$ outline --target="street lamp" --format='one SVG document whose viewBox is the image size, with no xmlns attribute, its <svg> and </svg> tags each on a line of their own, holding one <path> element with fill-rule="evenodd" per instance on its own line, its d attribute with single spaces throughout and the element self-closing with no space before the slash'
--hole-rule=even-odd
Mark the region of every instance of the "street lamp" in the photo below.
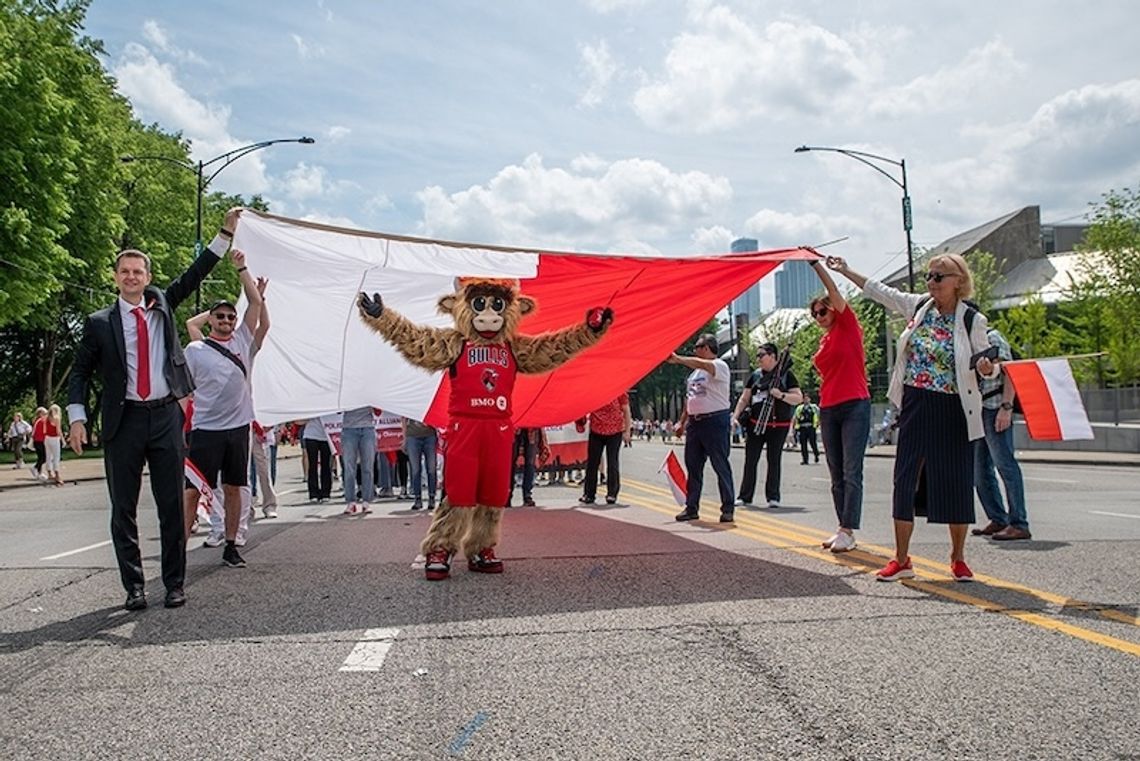
<svg viewBox="0 0 1140 761">
<path fill-rule="evenodd" d="M 907 246 L 908 281 L 910 291 L 914 293 L 915 287 L 912 237 L 911 239 L 912 222 L 911 201 L 908 191 L 905 159 L 896 160 L 874 154 L 842 148 L 811 146 L 803 145 L 794 149 L 795 153 L 800 153 L 812 151 L 824 151 L 840 153 L 861 162 L 875 170 L 900 187 L 903 193 L 902 202 L 902 209 L 904 230 L 906 234 Z M 901 168 L 901 182 L 892 174 L 872 161 L 879 161 Z"/>
<path fill-rule="evenodd" d="M 204 161 L 200 160 L 196 163 L 183 159 L 157 155 L 124 155 L 119 158 L 124 163 L 131 163 L 137 161 L 160 161 L 173 164 L 196 174 L 196 194 L 195 259 L 199 256 L 202 250 L 202 224 L 203 196 L 207 187 L 217 175 L 232 163 L 251 153 L 279 143 L 314 144 L 316 139 L 306 136 L 297 138 L 262 141 L 237 148 Z M 196 293 L 196 310 L 200 312 L 201 306 L 200 286 Z M 208 174 L 205 172 L 220 162 L 219 166 Z"/>
</svg>

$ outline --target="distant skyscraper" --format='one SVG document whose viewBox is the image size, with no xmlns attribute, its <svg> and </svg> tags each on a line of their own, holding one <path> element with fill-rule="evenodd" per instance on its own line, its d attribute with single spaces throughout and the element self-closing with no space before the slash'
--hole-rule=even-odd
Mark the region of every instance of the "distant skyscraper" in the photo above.
<svg viewBox="0 0 1140 761">
<path fill-rule="evenodd" d="M 775 308 L 805 308 L 814 294 L 822 289 L 818 279 L 806 261 L 785 261 L 780 271 L 775 274 Z"/>
<path fill-rule="evenodd" d="M 744 314 L 748 315 L 748 321 L 750 325 L 756 325 L 762 312 L 759 281 L 752 285 L 736 299 L 731 303 L 731 310 L 734 315 Z M 741 238 L 733 241 L 730 248 L 733 253 L 740 253 L 758 250 L 758 240 L 749 238 Z"/>
</svg>

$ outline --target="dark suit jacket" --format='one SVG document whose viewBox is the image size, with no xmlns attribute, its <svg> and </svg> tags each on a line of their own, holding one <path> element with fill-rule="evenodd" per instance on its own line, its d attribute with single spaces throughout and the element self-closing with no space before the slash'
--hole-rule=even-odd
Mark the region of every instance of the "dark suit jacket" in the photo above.
<svg viewBox="0 0 1140 761">
<path fill-rule="evenodd" d="M 128 377 L 125 342 L 118 300 L 113 305 L 89 315 L 85 322 L 82 339 L 77 351 L 68 389 L 68 404 L 87 404 L 90 381 L 95 371 L 100 374 L 104 388 L 101 407 L 103 440 L 110 441 L 118 430 L 126 397 Z M 181 276 L 177 278 L 163 291 L 152 285 L 144 290 L 144 303 L 154 303 L 161 313 L 166 354 L 163 375 L 175 398 L 185 397 L 193 391 L 194 383 L 186 364 L 174 319 L 174 311 L 197 287 L 221 258 L 207 248 Z"/>
</svg>

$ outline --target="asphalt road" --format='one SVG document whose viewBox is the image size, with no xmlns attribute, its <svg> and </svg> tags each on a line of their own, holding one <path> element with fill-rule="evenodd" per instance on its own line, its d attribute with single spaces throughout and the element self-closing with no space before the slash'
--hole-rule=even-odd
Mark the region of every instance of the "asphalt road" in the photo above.
<svg viewBox="0 0 1140 761">
<path fill-rule="evenodd" d="M 365 518 L 340 516 L 340 505 L 306 505 L 296 461 L 284 463 L 282 518 L 255 522 L 241 571 L 220 566 L 220 551 L 191 546 L 186 608 L 162 609 L 154 508 L 145 489 L 140 516 L 152 608 L 126 614 L 108 535 L 105 484 L 0 492 L 0 758 L 176 758 L 827 759 L 1140 759 L 1136 711 L 1140 701 L 1140 506 L 1137 468 L 1026 465 L 1033 542 L 1001 544 L 971 537 L 966 555 L 980 582 L 960 585 L 949 580 L 946 529 L 919 523 L 912 549 L 920 579 L 892 585 L 871 577 L 890 553 L 890 459 L 868 458 L 866 508 L 858 551 L 835 557 L 817 543 L 835 528 L 824 465 L 800 466 L 797 453 L 786 453 L 782 509 L 739 510 L 735 528 L 716 524 L 715 482 L 708 472 L 702 522 L 679 525 L 658 469 L 666 447 L 641 443 L 623 451 L 624 483 L 619 506 L 578 507 L 576 488 L 539 487 L 539 508 L 510 510 L 499 550 L 507 569 L 501 577 L 472 574 L 459 561 L 449 582 L 427 583 L 411 564 L 429 517 L 390 501 Z"/>
</svg>

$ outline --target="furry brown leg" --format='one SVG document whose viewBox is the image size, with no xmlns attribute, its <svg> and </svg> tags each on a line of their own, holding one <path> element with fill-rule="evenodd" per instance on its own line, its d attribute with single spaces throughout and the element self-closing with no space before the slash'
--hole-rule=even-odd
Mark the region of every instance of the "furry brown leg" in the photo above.
<svg viewBox="0 0 1140 761">
<path fill-rule="evenodd" d="M 436 548 L 442 548 L 453 554 L 459 548 L 464 536 L 468 533 L 468 527 L 470 516 L 476 509 L 471 507 L 453 508 L 445 497 L 435 511 L 432 522 L 421 544 L 421 553 L 426 555 Z"/>
<path fill-rule="evenodd" d="M 498 544 L 500 537 L 500 528 L 503 511 L 502 507 L 490 507 L 480 505 L 475 508 L 466 534 L 462 539 L 462 549 L 466 557 L 470 559 L 476 557 L 483 548 L 492 548 Z"/>
</svg>

